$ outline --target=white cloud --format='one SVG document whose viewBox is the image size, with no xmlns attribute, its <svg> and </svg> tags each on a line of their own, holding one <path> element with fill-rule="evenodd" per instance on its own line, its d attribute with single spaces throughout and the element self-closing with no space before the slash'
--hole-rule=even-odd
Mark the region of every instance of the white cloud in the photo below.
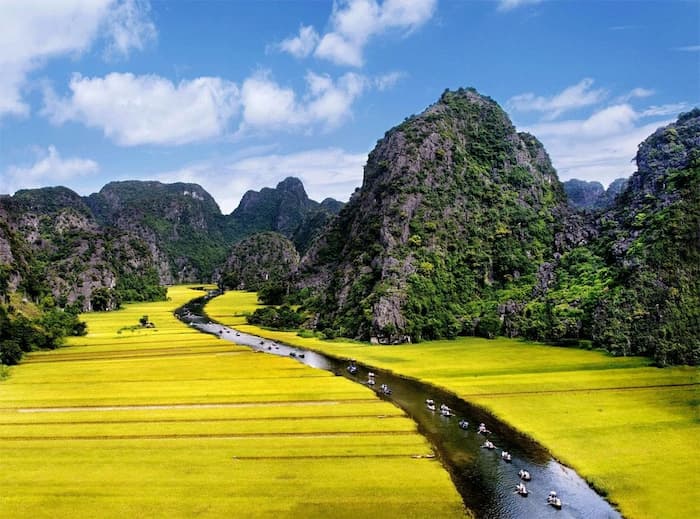
<svg viewBox="0 0 700 519">
<path fill-rule="evenodd" d="M 367 79 L 358 74 L 346 73 L 334 81 L 330 76 L 308 72 L 306 76 L 308 91 L 302 100 L 298 99 L 294 90 L 280 86 L 264 71 L 245 80 L 241 89 L 241 102 L 243 106 L 242 130 L 294 130 L 300 127 L 321 124 L 327 129 L 334 128 L 352 115 L 351 107 L 354 101 L 367 88 Z"/>
<path fill-rule="evenodd" d="M 76 75 L 70 81 L 71 94 L 66 98 L 58 100 L 51 90 L 46 91 L 44 112 L 55 125 L 73 120 L 102 130 L 105 136 L 122 146 L 132 146 L 144 144 L 168 145 L 189 143 L 219 136 L 224 133 L 231 118 L 237 113 L 239 106 L 239 91 L 234 83 L 215 77 L 202 77 L 176 84 L 166 79 L 154 75 L 138 76 L 128 73 L 112 73 L 102 78 L 89 78 Z"/>
<path fill-rule="evenodd" d="M 319 35 L 312 26 L 305 26 L 301 25 L 298 36 L 288 38 L 279 43 L 278 47 L 283 51 L 288 53 L 298 58 L 301 58 L 309 56 L 315 48 L 319 40 Z"/>
<path fill-rule="evenodd" d="M 644 98 L 649 97 L 655 94 L 654 90 L 638 87 L 633 89 L 627 93 L 615 99 L 615 103 L 626 103 L 626 102 L 636 98 Z"/>
<path fill-rule="evenodd" d="M 404 73 L 395 71 L 377 77 L 373 79 L 374 84 L 379 91 L 384 91 L 393 88 L 399 80 L 401 80 L 405 75 Z"/>
<path fill-rule="evenodd" d="M 367 158 L 367 153 L 349 153 L 339 148 L 325 148 L 308 150 L 290 154 L 266 153 L 203 161 L 157 175 L 158 179 L 164 182 L 194 182 L 201 185 L 216 198 L 223 212 L 228 214 L 235 209 L 244 193 L 250 189 L 259 190 L 264 186 L 273 187 L 280 181 L 289 176 L 295 176 L 301 179 L 310 198 L 318 201 L 331 197 L 341 200 L 347 200 L 355 188 L 362 183 L 363 168 Z"/>
<path fill-rule="evenodd" d="M 342 0 L 334 3 L 329 23 L 331 30 L 320 37 L 312 26 L 302 26 L 298 35 L 284 40 L 278 45 L 280 49 L 297 57 L 306 57 L 313 52 L 316 57 L 330 61 L 338 65 L 357 67 L 361 67 L 363 63 L 363 51 L 371 38 L 391 30 L 413 31 L 427 22 L 433 16 L 437 0 L 385 0 L 381 4 L 375 0 Z"/>
<path fill-rule="evenodd" d="M 52 144 L 45 152 L 41 151 L 40 156 L 35 163 L 29 166 L 9 166 L 0 180 L 0 193 L 12 193 L 20 188 L 33 188 L 51 185 L 58 185 L 77 177 L 88 175 L 99 172 L 99 165 L 93 160 L 75 157 L 63 159 L 56 148 Z"/>
<path fill-rule="evenodd" d="M 532 4 L 537 4 L 542 2 L 544 0 L 498 0 L 499 4 L 498 9 L 501 11 L 508 11 L 525 5 Z"/>
<path fill-rule="evenodd" d="M 54 125 L 73 121 L 102 130 L 105 136 L 120 146 L 153 145 L 180 145 L 220 137 L 236 125 L 240 133 L 275 131 L 299 131 L 312 132 L 317 126 L 326 131 L 336 128 L 352 116 L 352 107 L 357 97 L 375 84 L 360 74 L 348 73 L 336 78 L 311 72 L 306 73 L 307 92 L 300 96 L 294 89 L 277 84 L 268 72 L 262 71 L 244 80 L 240 89 L 235 83 L 218 77 L 203 77 L 174 83 L 165 78 L 153 75 L 139 76 L 129 73 L 112 73 L 102 78 L 92 78 L 75 75 L 69 83 L 70 93 L 64 97 L 59 97 L 49 85 L 44 89 L 44 113 Z"/>
<path fill-rule="evenodd" d="M 108 15 L 106 23 L 106 32 L 109 43 L 105 51 L 105 57 L 110 58 L 128 56 L 131 50 L 143 50 L 148 43 L 156 39 L 157 32 L 155 26 L 148 17 L 150 5 L 143 0 L 124 0 L 121 4 L 116 6 Z"/>
<path fill-rule="evenodd" d="M 568 87 L 559 93 L 551 97 L 536 96 L 534 93 L 526 93 L 517 95 L 511 98 L 507 102 L 507 106 L 515 110 L 523 112 L 530 111 L 544 112 L 547 119 L 554 119 L 563 113 L 567 111 L 597 104 L 605 98 L 608 93 L 603 89 L 590 89 L 595 81 L 589 78 L 585 78 L 578 83 Z"/>
<path fill-rule="evenodd" d="M 551 157 L 561 180 L 575 178 L 586 180 L 595 180 L 607 185 L 614 179 L 631 175 L 637 169 L 634 160 L 638 145 L 659 127 L 668 124 L 672 119 L 656 119 L 647 123 L 645 119 L 662 115 L 671 115 L 669 110 L 656 110 L 652 107 L 645 110 L 637 111 L 627 104 L 620 104 L 604 108 L 595 112 L 587 119 L 541 123 L 530 126 L 526 129 L 541 140 Z"/>
<path fill-rule="evenodd" d="M 79 55 L 89 49 L 102 32 L 105 36 L 107 45 L 126 51 L 132 48 L 140 48 L 146 42 L 144 34 L 138 27 L 153 27 L 147 18 L 148 3 L 144 1 L 122 0 L 67 0 L 48 2 L 44 0 L 3 0 L 0 22 L 0 117 L 9 115 L 24 116 L 29 113 L 29 105 L 22 99 L 29 74 L 40 68 L 49 60 L 58 56 Z"/>
<path fill-rule="evenodd" d="M 659 105 L 654 105 L 647 108 L 641 113 L 642 116 L 649 117 L 664 116 L 673 115 L 675 116 L 684 111 L 688 110 L 691 106 L 686 103 L 682 102 L 678 103 Z"/>
</svg>

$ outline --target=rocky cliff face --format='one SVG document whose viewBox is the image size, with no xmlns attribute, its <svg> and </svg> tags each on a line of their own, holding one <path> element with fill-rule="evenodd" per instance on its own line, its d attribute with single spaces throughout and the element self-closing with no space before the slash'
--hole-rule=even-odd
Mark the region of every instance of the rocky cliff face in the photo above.
<svg viewBox="0 0 700 519">
<path fill-rule="evenodd" d="M 643 354 L 653 356 L 660 364 L 673 363 L 697 364 L 700 360 L 700 110 L 696 109 L 679 117 L 678 121 L 658 130 L 641 144 L 637 156 L 638 170 L 631 178 L 627 187 L 611 208 L 600 217 L 599 224 L 602 235 L 597 245 L 605 252 L 614 274 L 611 288 L 601 299 L 596 309 L 596 325 L 593 331 L 595 340 L 608 349 L 623 354 Z"/>
<path fill-rule="evenodd" d="M 4 270 L 9 273 L 7 289 L 11 291 L 20 288 L 29 296 L 35 298 L 49 294 L 63 306 L 74 303 L 84 310 L 92 309 L 92 293 L 99 288 L 114 289 L 119 276 L 133 275 L 140 276 L 154 266 L 151 255 L 140 246 L 133 235 L 122 232 L 104 232 L 81 197 L 68 189 L 60 187 L 18 191 L 14 197 L 0 198 L 0 212 L 3 224 L 0 228 L 0 248 L 2 252 L 0 259 Z"/>
<path fill-rule="evenodd" d="M 478 305 L 485 294 L 508 289 L 532 290 L 540 263 L 552 255 L 558 225 L 553 213 L 566 211 L 564 193 L 542 145 L 531 135 L 517 133 L 507 116 L 494 101 L 471 90 L 461 90 L 445 93 L 437 103 L 388 132 L 368 157 L 362 186 L 301 263 L 298 286 L 313 289 L 320 297 L 314 308 L 318 313 L 319 327 L 327 327 L 340 334 L 389 342 L 454 335 L 472 326 L 485 310 Z"/>
<path fill-rule="evenodd" d="M 291 241 L 278 233 L 272 232 L 264 232 L 255 234 L 237 243 L 232 249 L 223 268 L 221 284 L 230 289 L 251 290 L 259 290 L 265 283 L 279 283 L 287 280 L 299 264 L 299 254 Z"/>
<path fill-rule="evenodd" d="M 213 198 L 198 185 L 185 183 L 165 184 L 158 182 L 127 181 L 110 183 L 86 199 L 102 225 L 113 227 L 138 236 L 148 247 L 156 261 L 159 276 L 162 283 L 198 281 L 209 278 L 215 267 L 223 261 L 226 247 L 232 233 Z"/>
<path fill-rule="evenodd" d="M 109 296 L 101 298 L 103 305 L 114 306 L 120 296 L 129 300 L 159 296 L 158 284 L 212 281 L 224 263 L 231 245 L 254 232 L 281 229 L 294 237 L 298 246 L 306 248 L 342 203 L 329 199 L 320 204 L 308 199 L 300 180 L 288 178 L 275 189 L 264 188 L 262 197 L 249 193 L 243 202 L 238 215 L 222 215 L 215 201 L 206 191 L 196 184 L 131 181 L 109 183 L 98 193 L 83 197 L 64 187 L 23 190 L 12 196 L 0 196 L 0 290 L 2 294 L 19 289 L 34 298 L 49 292 L 65 304 L 76 303 L 84 309 L 92 309 L 92 296 L 98 289 Z M 274 218 L 270 219 L 268 213 L 273 210 Z"/>
<path fill-rule="evenodd" d="M 249 191 L 245 193 L 239 205 L 231 215 L 240 236 L 245 236 L 264 231 L 273 231 L 293 240 L 299 251 L 304 252 L 326 224 L 337 214 L 344 204 L 329 198 L 320 203 L 309 199 L 300 180 L 289 176 L 274 188 L 264 188 L 260 191 Z"/>
<path fill-rule="evenodd" d="M 606 191 L 602 184 L 596 181 L 591 182 L 573 179 L 563 182 L 563 186 L 567 196 L 569 204 L 576 209 L 596 210 L 609 208 L 614 202 L 616 197 L 626 188 L 628 179 L 624 178 L 619 178 L 612 182 Z"/>
</svg>

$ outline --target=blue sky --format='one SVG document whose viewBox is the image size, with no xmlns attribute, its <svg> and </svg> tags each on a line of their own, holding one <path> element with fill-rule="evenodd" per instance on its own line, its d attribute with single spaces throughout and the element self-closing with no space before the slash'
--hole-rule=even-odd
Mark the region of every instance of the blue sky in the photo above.
<svg viewBox="0 0 700 519">
<path fill-rule="evenodd" d="M 700 103 L 700 1 L 491 0 L 486 1 L 392 0 L 308 1 L 0 0 L 0 194 L 24 188 L 63 184 L 85 195 L 97 191 L 110 180 L 133 179 L 198 182 L 213 195 L 225 213 L 234 209 L 245 191 L 273 185 L 290 174 L 302 178 L 312 199 L 331 196 L 345 201 L 360 183 L 367 154 L 388 129 L 436 101 L 444 89 L 471 86 L 499 102 L 519 129 L 532 132 L 544 143 L 562 180 L 573 178 L 608 182 L 633 173 L 636 147 L 650 133 Z"/>
</svg>

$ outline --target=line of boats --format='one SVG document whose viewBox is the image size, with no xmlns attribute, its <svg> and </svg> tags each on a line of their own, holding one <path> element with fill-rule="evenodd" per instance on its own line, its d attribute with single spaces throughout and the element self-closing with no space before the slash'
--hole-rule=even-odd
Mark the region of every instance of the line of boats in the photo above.
<svg viewBox="0 0 700 519">
<path fill-rule="evenodd" d="M 425 404 L 427 409 L 432 412 L 439 412 L 441 416 L 448 418 L 455 416 L 454 412 L 448 405 L 443 403 L 438 407 L 433 399 L 426 399 Z M 529 491 L 524 483 L 532 480 L 531 473 L 524 469 L 520 469 L 518 475 L 521 481 L 515 486 L 515 493 L 525 497 L 529 496 Z M 562 502 L 555 491 L 550 491 L 546 500 L 547 504 L 557 509 L 562 509 Z M 351 360 L 347 368 L 348 373 L 354 376 L 359 373 L 359 369 L 355 361 Z M 477 429 L 477 434 L 487 435 L 492 433 L 484 423 L 480 423 Z M 373 387 L 376 385 L 376 374 L 370 371 L 366 383 L 368 386 Z M 501 457 L 504 462 L 508 463 L 512 463 L 512 454 L 505 450 L 502 450 Z M 488 450 L 496 450 L 496 445 L 487 438 L 481 447 Z M 387 395 L 391 395 L 391 390 L 387 384 L 380 384 L 378 392 Z M 468 429 L 469 423 L 466 419 L 462 418 L 458 421 L 458 425 L 463 431 Z"/>
<path fill-rule="evenodd" d="M 527 470 L 521 469 L 518 474 L 521 480 L 516 486 L 515 493 L 525 497 L 529 496 L 529 492 L 524 481 L 531 481 L 531 475 Z M 557 495 L 555 491 L 550 491 L 546 501 L 548 505 L 550 505 L 557 509 L 562 509 L 562 501 Z M 443 403 L 439 408 L 441 415 L 448 418 L 455 415 L 451 408 Z M 477 434 L 487 435 L 492 433 L 484 423 L 480 423 L 477 429 Z M 426 399 L 426 407 L 429 411 L 434 412 L 438 409 L 433 399 Z M 506 463 L 512 463 L 512 454 L 505 450 L 502 450 L 501 457 Z M 496 449 L 496 445 L 487 438 L 481 447 L 490 450 Z M 468 421 L 463 418 L 458 421 L 459 427 L 465 431 L 468 427 Z"/>
</svg>

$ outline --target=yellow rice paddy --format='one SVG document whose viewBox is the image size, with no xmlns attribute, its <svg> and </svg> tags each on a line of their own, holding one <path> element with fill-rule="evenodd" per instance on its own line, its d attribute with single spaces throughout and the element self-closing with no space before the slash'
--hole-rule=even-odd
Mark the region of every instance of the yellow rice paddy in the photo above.
<svg viewBox="0 0 700 519">
<path fill-rule="evenodd" d="M 174 308 L 201 294 L 186 287 L 170 288 L 168 302 L 130 305 L 118 312 L 85 314 L 90 334 L 71 340 L 68 348 L 31 354 L 0 383 L 0 514 L 2 518 L 265 517 L 407 517 L 465 517 L 461 500 L 442 465 L 426 456 L 432 450 L 399 409 L 376 398 L 372 392 L 340 377 L 304 366 L 291 359 L 262 355 L 193 330 L 171 316 Z M 130 329 L 144 313 L 157 325 L 155 329 Z"/>
</svg>

